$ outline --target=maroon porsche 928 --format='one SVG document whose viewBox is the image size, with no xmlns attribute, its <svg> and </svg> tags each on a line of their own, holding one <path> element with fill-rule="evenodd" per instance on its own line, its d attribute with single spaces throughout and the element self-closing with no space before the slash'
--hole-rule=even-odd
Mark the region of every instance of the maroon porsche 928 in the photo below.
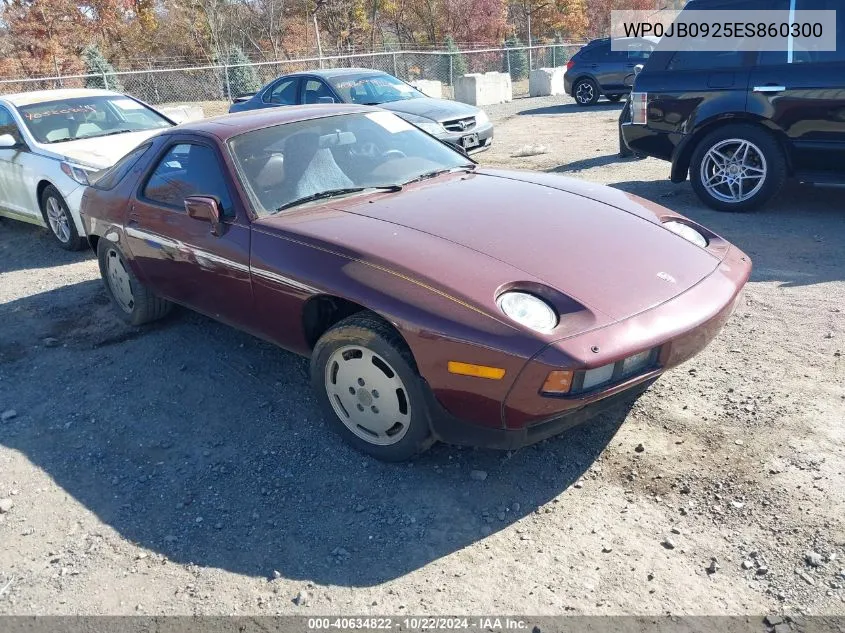
<svg viewBox="0 0 845 633">
<path fill-rule="evenodd" d="M 581 422 L 612 402 L 635 397 L 663 372 L 696 355 L 716 336 L 734 310 L 752 268 L 748 256 L 712 232 L 658 205 L 614 189 L 548 174 L 487 169 L 390 112 L 362 106 L 318 105 L 250 112 L 182 125 L 157 135 L 130 153 L 87 190 L 82 205 L 83 216 L 110 298 L 128 322 L 137 325 L 165 316 L 173 301 L 311 358 L 312 385 L 334 428 L 350 443 L 380 460 L 404 460 L 429 447 L 436 440 L 511 449 L 543 439 Z"/>
</svg>

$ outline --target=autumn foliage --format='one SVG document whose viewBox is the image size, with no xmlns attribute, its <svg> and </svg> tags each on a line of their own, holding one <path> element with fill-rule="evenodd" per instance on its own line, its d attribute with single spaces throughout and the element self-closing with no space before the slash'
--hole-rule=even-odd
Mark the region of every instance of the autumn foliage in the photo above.
<svg viewBox="0 0 845 633">
<path fill-rule="evenodd" d="M 84 72 L 83 51 L 95 47 L 112 66 L 123 70 L 208 63 L 227 59 L 236 48 L 252 60 L 271 60 L 313 55 L 320 49 L 324 55 L 406 48 L 444 48 L 447 39 L 459 48 L 500 45 L 511 37 L 523 42 L 579 41 L 608 32 L 610 9 L 654 7 L 652 0 L 0 0 L 0 77 L 64 76 Z"/>
</svg>

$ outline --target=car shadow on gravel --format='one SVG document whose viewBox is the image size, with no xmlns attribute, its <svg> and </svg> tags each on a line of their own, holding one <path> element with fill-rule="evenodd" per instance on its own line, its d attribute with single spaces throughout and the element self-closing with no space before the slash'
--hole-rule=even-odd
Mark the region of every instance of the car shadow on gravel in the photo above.
<svg viewBox="0 0 845 633">
<path fill-rule="evenodd" d="M 98 282 L 87 282 L 0 305 L 0 345 L 13 343 L 26 353 L 0 360 L 0 410 L 14 408 L 18 415 L 0 424 L 0 443 L 25 455 L 77 501 L 126 540 L 177 563 L 217 568 L 254 577 L 280 576 L 327 585 L 371 586 L 399 577 L 505 529 L 515 542 L 522 538 L 512 526 L 535 512 L 551 511 L 562 492 L 578 481 L 610 442 L 631 407 L 631 402 L 549 441 L 512 453 L 439 446 L 408 464 L 384 464 L 361 455 L 341 442 L 324 423 L 311 395 L 306 360 L 189 311 L 178 310 L 157 327 L 138 331 L 107 319 L 108 304 Z M 57 339 L 48 346 L 39 343 L 47 332 Z M 91 325 L 93 319 L 104 319 L 103 331 Z"/>
<path fill-rule="evenodd" d="M 761 210 L 745 213 L 726 213 L 713 210 L 703 204 L 695 195 L 689 183 L 674 184 L 667 181 L 635 181 L 615 183 L 611 186 L 653 201 L 692 219 L 727 239 L 751 256 L 753 262 L 752 281 L 773 281 L 784 287 L 799 286 L 845 280 L 845 260 L 842 256 L 842 246 L 845 242 L 845 189 L 836 187 L 819 187 L 792 182 L 787 184 L 779 195 Z"/>
<path fill-rule="evenodd" d="M 592 106 L 580 106 L 574 103 L 569 103 L 557 105 L 547 106 L 519 111 L 517 114 L 521 116 L 548 115 L 555 115 L 579 113 L 586 113 L 594 111 L 604 111 L 621 110 L 624 105 L 624 100 L 618 102 L 602 101 Z"/>
<path fill-rule="evenodd" d="M 74 263 L 95 257 L 90 249 L 73 252 L 62 249 L 47 229 L 31 224 L 0 217 L 0 273 L 17 270 L 52 267 L 58 265 Z"/>
<path fill-rule="evenodd" d="M 641 159 L 634 157 L 621 157 L 617 154 L 609 154 L 578 160 L 545 170 L 551 173 L 565 173 L 579 172 L 584 170 L 611 164 L 636 162 Z"/>
</svg>

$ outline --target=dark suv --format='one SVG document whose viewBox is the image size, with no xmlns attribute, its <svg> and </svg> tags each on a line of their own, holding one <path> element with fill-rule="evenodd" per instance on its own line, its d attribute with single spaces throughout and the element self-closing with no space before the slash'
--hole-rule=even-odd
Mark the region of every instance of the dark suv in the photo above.
<svg viewBox="0 0 845 633">
<path fill-rule="evenodd" d="M 611 42 L 609 38 L 591 41 L 583 47 L 569 60 L 564 78 L 565 91 L 581 106 L 594 105 L 602 94 L 612 101 L 617 101 L 630 91 L 635 65 L 644 63 L 654 48 L 656 40 L 644 38 L 621 38 L 617 40 L 615 50 L 611 50 Z"/>
<path fill-rule="evenodd" d="M 620 133 L 624 143 L 632 152 L 671 161 L 671 181 L 682 182 L 689 176 L 695 193 L 710 207 L 726 211 L 746 211 L 760 206 L 775 196 L 789 176 L 810 183 L 845 183 L 845 11 L 840 0 L 691 0 L 686 9 L 723 8 L 750 10 L 812 10 L 837 9 L 837 51 L 829 52 L 796 48 L 788 52 L 703 52 L 694 50 L 668 51 L 655 50 L 635 80 L 633 91 L 620 117 Z"/>
</svg>

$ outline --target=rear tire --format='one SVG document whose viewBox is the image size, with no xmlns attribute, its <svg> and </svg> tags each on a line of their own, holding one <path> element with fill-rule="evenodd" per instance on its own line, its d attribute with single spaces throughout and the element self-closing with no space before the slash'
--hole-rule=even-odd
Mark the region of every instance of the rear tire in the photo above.
<svg viewBox="0 0 845 633">
<path fill-rule="evenodd" d="M 312 387 L 331 427 L 345 441 L 362 452 L 383 461 L 396 462 L 407 460 L 429 448 L 434 442 L 430 425 L 430 416 L 424 391 L 425 387 L 409 349 L 397 332 L 373 313 L 361 312 L 346 318 L 328 330 L 315 345 L 310 366 Z"/>
<path fill-rule="evenodd" d="M 582 78 L 577 81 L 573 87 L 572 95 L 578 105 L 583 106 L 591 106 L 598 102 L 600 94 L 598 86 L 591 78 Z"/>
<path fill-rule="evenodd" d="M 47 185 L 42 192 L 40 199 L 41 210 L 46 224 L 52 235 L 61 248 L 70 251 L 80 250 L 88 244 L 85 239 L 79 236 L 72 216 L 64 199 L 59 191 L 52 185 Z"/>
<path fill-rule="evenodd" d="M 693 152 L 690 168 L 690 181 L 695 192 L 705 204 L 718 211 L 743 212 L 759 208 L 776 195 L 782 188 L 787 178 L 787 164 L 783 149 L 774 137 L 763 129 L 747 124 L 729 124 L 715 130 L 701 140 Z"/>
<path fill-rule="evenodd" d="M 172 304 L 168 301 L 160 298 L 143 285 L 133 272 L 119 247 L 108 239 L 102 238 L 98 240 L 97 251 L 99 266 L 107 294 L 123 320 L 128 324 L 138 326 L 163 318 L 172 310 Z"/>
</svg>

